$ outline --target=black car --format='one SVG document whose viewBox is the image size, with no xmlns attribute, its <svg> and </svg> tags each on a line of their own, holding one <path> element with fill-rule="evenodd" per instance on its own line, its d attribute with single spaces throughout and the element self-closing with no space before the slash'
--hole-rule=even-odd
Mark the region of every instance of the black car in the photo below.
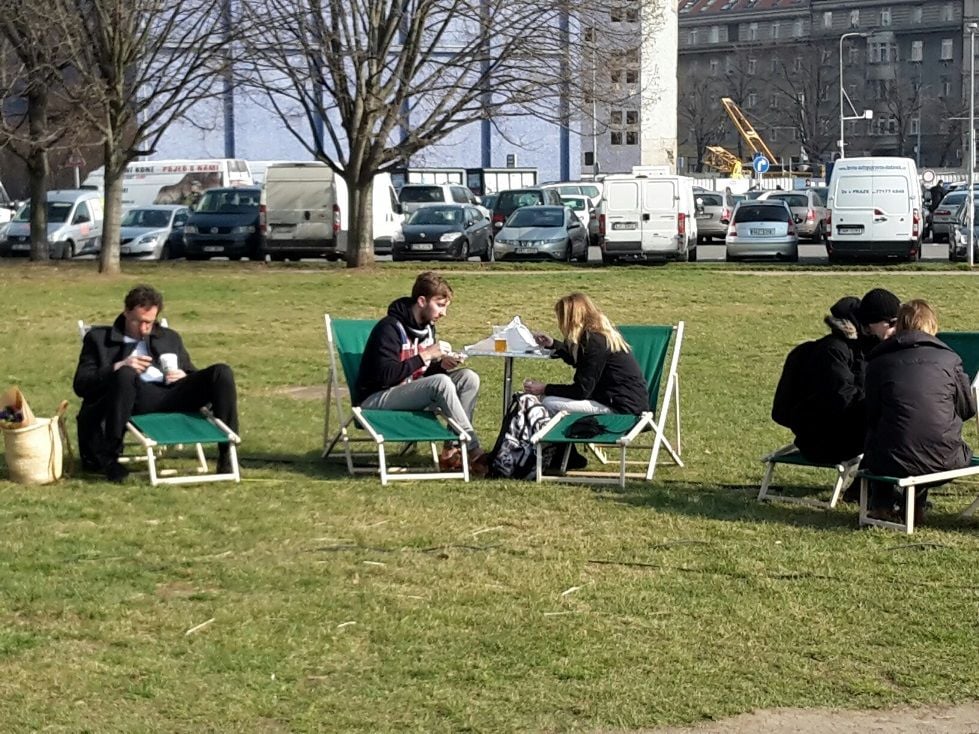
<svg viewBox="0 0 979 734">
<path fill-rule="evenodd" d="M 451 259 L 463 261 L 474 255 L 478 255 L 482 261 L 487 262 L 493 260 L 493 250 L 490 220 L 476 207 L 465 204 L 438 204 L 424 206 L 416 210 L 402 226 L 401 231 L 393 236 L 392 259 L 396 262 L 411 259 Z"/>
<path fill-rule="evenodd" d="M 261 249 L 261 235 L 259 227 L 259 213 L 260 189 L 256 187 L 212 188 L 204 192 L 200 202 L 191 214 L 184 228 L 185 257 L 189 260 L 207 259 L 216 256 L 226 256 L 233 260 L 244 258 L 259 259 Z"/>
<path fill-rule="evenodd" d="M 523 189 L 510 189 L 499 192 L 492 211 L 492 218 L 494 230 L 498 230 L 515 210 L 523 206 L 544 205 L 564 206 L 557 189 L 550 188 L 525 188 Z"/>
</svg>

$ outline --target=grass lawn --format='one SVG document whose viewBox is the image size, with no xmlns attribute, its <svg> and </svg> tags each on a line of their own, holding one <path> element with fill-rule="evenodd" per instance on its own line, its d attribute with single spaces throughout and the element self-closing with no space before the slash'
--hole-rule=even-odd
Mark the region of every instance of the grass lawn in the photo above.
<svg viewBox="0 0 979 734">
<path fill-rule="evenodd" d="M 70 394 L 79 345 L 75 319 L 106 323 L 118 313 L 126 289 L 145 280 L 165 292 L 169 324 L 180 331 L 197 366 L 227 360 L 237 371 L 243 440 L 243 483 L 155 488 L 138 475 L 121 487 L 82 477 L 35 489 L 0 481 L 0 731 L 471 731 L 628 729 L 713 718 L 766 707 L 875 707 L 979 698 L 978 522 L 957 517 L 979 490 L 966 480 L 934 493 L 935 509 L 914 537 L 858 529 L 852 506 L 832 511 L 755 503 L 762 455 L 790 437 L 769 419 L 771 395 L 786 352 L 798 341 L 825 333 L 822 318 L 836 298 L 880 286 L 936 305 L 942 329 L 977 330 L 977 278 L 953 269 L 735 269 L 707 265 L 599 268 L 477 266 L 446 267 L 457 296 L 439 332 L 456 347 L 473 342 L 513 315 L 553 333 L 553 301 L 571 290 L 586 290 L 617 323 L 688 323 L 680 374 L 685 469 L 662 463 L 652 484 L 628 483 L 626 490 L 492 481 L 397 483 L 382 488 L 374 477 L 351 478 L 321 459 L 323 403 L 294 388 L 321 388 L 327 375 L 321 316 L 380 317 L 391 299 L 406 293 L 420 268 L 387 265 L 365 273 L 324 267 L 170 263 L 126 265 L 123 278 L 100 278 L 90 262 L 47 268 L 6 261 L 0 267 L 4 293 L 0 386 L 19 384 L 38 415 L 50 415 Z M 491 445 L 500 421 L 502 370 L 496 360 L 471 360 L 484 381 L 475 427 Z M 518 363 L 515 378 L 571 379 L 563 364 Z M 782 472 L 798 491 L 828 494 L 828 475 Z"/>
</svg>

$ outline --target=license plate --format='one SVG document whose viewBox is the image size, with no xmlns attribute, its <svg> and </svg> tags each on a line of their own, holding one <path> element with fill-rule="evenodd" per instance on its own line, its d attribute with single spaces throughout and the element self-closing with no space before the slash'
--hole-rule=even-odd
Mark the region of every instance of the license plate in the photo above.
<svg viewBox="0 0 979 734">
<path fill-rule="evenodd" d="M 863 225 L 859 226 L 839 226 L 837 229 L 838 234 L 859 234 L 863 232 Z"/>
<path fill-rule="evenodd" d="M 534 247 L 518 247 L 516 251 L 520 254 L 538 254 L 538 248 Z"/>
<path fill-rule="evenodd" d="M 212 253 L 223 252 L 224 248 L 223 246 L 205 246 L 202 251 Z"/>
<path fill-rule="evenodd" d="M 16 251 L 23 251 L 30 250 L 30 244 L 12 244 L 12 249 Z"/>
<path fill-rule="evenodd" d="M 430 251 L 433 249 L 433 245 L 430 243 L 421 243 L 417 244 L 412 244 L 410 248 L 414 251 Z"/>
<path fill-rule="evenodd" d="M 769 236 L 775 233 L 775 229 L 752 228 L 750 231 L 751 234 L 755 236 Z"/>
<path fill-rule="evenodd" d="M 638 229 L 638 224 L 634 222 L 616 222 L 612 223 L 612 230 L 634 230 Z"/>
</svg>

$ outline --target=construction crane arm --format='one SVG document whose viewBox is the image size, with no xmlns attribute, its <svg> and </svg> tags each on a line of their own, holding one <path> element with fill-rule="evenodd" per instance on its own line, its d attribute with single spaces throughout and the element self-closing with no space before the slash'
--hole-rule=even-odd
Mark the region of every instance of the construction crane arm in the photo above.
<svg viewBox="0 0 979 734">
<path fill-rule="evenodd" d="M 771 150 L 753 127 L 736 103 L 730 97 L 723 97 L 721 101 L 728 115 L 740 134 L 754 154 L 762 153 L 773 165 L 778 160 Z"/>
</svg>

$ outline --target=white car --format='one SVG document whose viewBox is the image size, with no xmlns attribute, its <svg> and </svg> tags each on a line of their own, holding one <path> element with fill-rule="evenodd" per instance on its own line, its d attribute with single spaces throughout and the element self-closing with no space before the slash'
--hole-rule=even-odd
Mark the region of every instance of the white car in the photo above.
<svg viewBox="0 0 979 734">
<path fill-rule="evenodd" d="M 573 211 L 588 233 L 590 246 L 599 246 L 599 216 L 596 208 L 589 196 L 583 195 L 562 195 L 561 199 L 569 209 Z"/>
<path fill-rule="evenodd" d="M 184 226 L 189 216 L 190 211 L 188 207 L 179 205 L 152 205 L 132 208 L 124 213 L 120 225 L 120 257 L 147 260 L 166 260 L 183 256 L 183 242 Z"/>
</svg>

